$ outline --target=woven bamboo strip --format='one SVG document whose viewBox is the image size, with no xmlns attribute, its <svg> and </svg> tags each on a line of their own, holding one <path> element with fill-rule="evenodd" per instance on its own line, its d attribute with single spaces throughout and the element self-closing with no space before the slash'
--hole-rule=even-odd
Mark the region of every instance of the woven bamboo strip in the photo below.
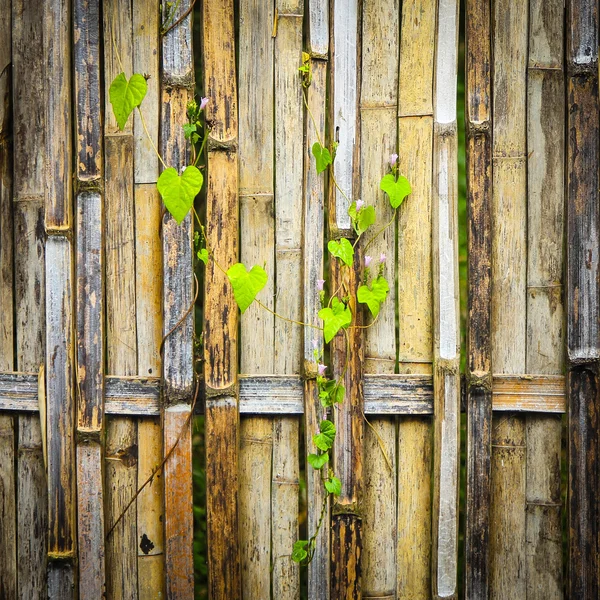
<svg viewBox="0 0 600 600">
<path fill-rule="evenodd" d="M 598 3 L 594 1 L 571 2 L 566 2 L 567 12 L 566 26 L 567 94 L 567 140 L 566 181 L 567 231 L 566 258 L 567 348 L 568 370 L 567 382 L 569 421 L 569 449 L 568 518 L 569 544 L 567 597 L 585 600 L 598 597 L 600 587 L 597 543 L 599 534 L 598 463 L 598 428 L 600 349 L 598 344 L 600 305 L 598 254 L 599 241 L 599 159 L 598 34 Z"/>
<path fill-rule="evenodd" d="M 392 219 L 393 211 L 387 198 L 379 188 L 380 179 L 388 171 L 390 155 L 396 151 L 397 140 L 398 56 L 400 25 L 399 1 L 389 2 L 377 0 L 363 3 L 362 25 L 361 108 L 361 184 L 360 197 L 367 204 L 375 207 L 377 218 L 375 232 Z M 397 581 L 396 572 L 396 521 L 397 517 L 396 500 L 397 493 L 396 470 L 396 423 L 392 417 L 369 419 L 377 434 L 368 427 L 365 429 L 364 468 L 364 501 L 362 587 L 363 597 L 395 598 Z M 365 353 L 364 372 L 369 373 L 394 373 L 396 360 L 396 341 L 395 324 L 396 290 L 393 285 L 374 325 L 365 331 Z M 395 222 L 367 248 L 365 253 L 372 256 L 374 266 L 383 253 L 388 259 L 383 273 L 388 281 L 394 281 L 395 227 Z M 365 238 L 371 240 L 372 233 Z M 383 450 L 379 445 L 383 439 Z"/>
<path fill-rule="evenodd" d="M 211 598 L 226 600 L 241 597 L 241 571 L 237 503 L 238 491 L 239 420 L 237 394 L 237 346 L 238 312 L 228 280 L 210 260 L 205 273 L 204 335 L 204 373 L 207 399 L 205 413 L 208 559 L 209 593 Z M 213 125 L 207 146 L 208 152 L 207 204 L 206 219 L 208 223 L 220 223 L 222 227 L 210 227 L 207 231 L 208 243 L 220 265 L 226 270 L 238 260 L 238 186 L 236 61 L 234 8 L 232 1 L 206 0 L 203 6 L 203 43 L 205 94 L 209 99 L 205 114 Z"/>
<path fill-rule="evenodd" d="M 527 112 L 528 134 L 528 199 L 527 340 L 526 373 L 561 374 L 563 366 L 563 324 L 562 289 L 564 225 L 564 104 L 563 45 L 563 3 L 531 0 L 530 7 Z M 559 415 L 527 415 L 526 420 L 527 468 L 526 513 L 527 599 L 559 599 L 563 597 L 561 512 L 561 437 L 562 421 Z"/>
<path fill-rule="evenodd" d="M 492 360 L 495 373 L 523 373 L 526 366 L 526 222 L 527 218 L 526 141 L 526 84 L 528 16 L 528 3 L 494 2 L 493 27 L 494 34 L 493 51 L 493 172 L 492 217 L 492 284 L 494 296 L 492 304 Z M 526 455 L 524 418 L 507 414 L 494 419 L 492 435 L 492 483 L 490 513 L 490 599 L 520 599 L 526 596 L 525 512 L 526 492 L 525 487 Z"/>
<path fill-rule="evenodd" d="M 400 47 L 398 148 L 400 172 L 408 178 L 414 191 L 400 208 L 398 230 L 398 269 L 399 373 L 432 374 L 433 344 L 432 212 L 433 80 L 435 28 L 437 3 L 430 0 L 402 4 Z M 399 420 L 398 445 L 397 593 L 399 598 L 429 597 L 431 584 L 431 418 L 408 417 Z"/>
<path fill-rule="evenodd" d="M 491 321 L 491 281 L 490 277 L 492 235 L 490 218 L 492 191 L 491 98 L 491 2 L 468 1 L 466 8 L 466 96 L 467 140 L 467 195 L 469 220 L 468 239 L 469 260 L 468 271 L 468 373 L 466 519 L 465 542 L 465 595 L 467 599 L 487 598 L 489 587 L 489 521 L 492 405 L 490 325 Z"/>
</svg>

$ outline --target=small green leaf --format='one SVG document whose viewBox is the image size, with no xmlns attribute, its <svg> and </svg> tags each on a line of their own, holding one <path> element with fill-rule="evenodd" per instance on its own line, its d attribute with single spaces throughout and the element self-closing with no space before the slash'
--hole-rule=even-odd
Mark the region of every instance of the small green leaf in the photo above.
<svg viewBox="0 0 600 600">
<path fill-rule="evenodd" d="M 350 309 L 342 302 L 337 298 L 333 298 L 330 309 L 330 307 L 322 308 L 317 315 L 324 321 L 324 338 L 326 343 L 329 343 L 342 327 L 346 327 L 350 325 L 352 321 L 352 314 Z"/>
<path fill-rule="evenodd" d="M 317 173 L 319 174 L 326 170 L 328 165 L 332 164 L 332 160 L 330 152 L 327 148 L 322 146 L 319 142 L 315 142 L 312 147 L 312 153 L 315 158 L 316 162 Z"/>
<path fill-rule="evenodd" d="M 191 135 L 197 131 L 197 127 L 196 124 L 192 123 L 185 123 L 183 126 L 184 134 L 186 139 L 190 139 Z"/>
<path fill-rule="evenodd" d="M 209 257 L 208 252 L 206 248 L 203 248 L 197 252 L 197 258 L 201 261 L 206 265 Z"/>
<path fill-rule="evenodd" d="M 201 173 L 195 166 L 191 165 L 186 168 L 180 176 L 176 169 L 172 167 L 164 170 L 160 175 L 158 179 L 157 186 L 159 192 L 167 209 L 179 224 L 184 220 L 191 208 L 195 197 L 199 193 L 203 183 L 203 177 Z"/>
<path fill-rule="evenodd" d="M 135 74 L 128 80 L 122 71 L 112 82 L 109 89 L 109 98 L 113 108 L 113 112 L 120 130 L 123 130 L 132 111 L 141 104 L 147 92 L 147 82 L 143 75 Z"/>
<path fill-rule="evenodd" d="M 341 494 L 341 481 L 337 477 L 333 476 L 325 481 L 324 484 L 327 491 L 331 494 L 338 496 Z"/>
<path fill-rule="evenodd" d="M 319 427 L 320 433 L 313 436 L 313 441 L 319 449 L 325 452 L 332 447 L 336 433 L 335 425 L 330 420 L 322 420 Z"/>
<path fill-rule="evenodd" d="M 308 462 L 313 468 L 317 470 L 321 470 L 328 461 L 329 457 L 328 451 L 320 454 L 309 454 L 307 458 Z"/>
<path fill-rule="evenodd" d="M 335 403 L 343 403 L 345 395 L 345 388 L 344 386 L 340 384 L 335 391 L 335 395 L 334 400 Z"/>
<path fill-rule="evenodd" d="M 356 221 L 357 223 L 357 234 L 360 235 L 366 231 L 372 224 L 374 224 L 376 219 L 375 214 L 375 210 L 373 206 L 365 206 L 358 212 Z"/>
<path fill-rule="evenodd" d="M 242 313 L 250 306 L 259 292 L 263 289 L 267 282 L 268 277 L 263 268 L 257 265 L 253 266 L 251 270 L 247 271 L 245 266 L 241 263 L 236 263 L 227 271 L 227 275 L 232 285 L 235 299 Z"/>
<path fill-rule="evenodd" d="M 294 562 L 300 563 L 307 558 L 308 554 L 307 547 L 308 549 L 309 542 L 305 540 L 299 540 L 294 543 L 292 554 L 291 553 L 291 557 Z"/>
<path fill-rule="evenodd" d="M 357 298 L 359 302 L 367 305 L 373 317 L 377 317 L 380 309 L 380 306 L 385 300 L 389 291 L 389 286 L 387 281 L 382 275 L 373 280 L 371 286 L 361 285 L 358 289 L 357 294 Z"/>
<path fill-rule="evenodd" d="M 340 240 L 330 240 L 328 244 L 328 249 L 331 254 L 336 257 L 341 259 L 347 266 L 352 266 L 353 262 L 354 250 L 352 245 L 345 237 Z"/>
<path fill-rule="evenodd" d="M 388 194 L 391 206 L 395 209 L 401 205 L 406 196 L 413 192 L 410 184 L 406 177 L 400 175 L 397 181 L 393 174 L 389 173 L 383 177 L 380 183 L 380 189 Z"/>
</svg>

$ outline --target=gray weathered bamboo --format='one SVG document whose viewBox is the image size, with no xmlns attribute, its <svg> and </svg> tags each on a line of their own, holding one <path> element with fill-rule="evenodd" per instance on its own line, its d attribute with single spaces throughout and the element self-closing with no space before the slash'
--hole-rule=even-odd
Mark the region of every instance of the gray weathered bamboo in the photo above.
<svg viewBox="0 0 600 600">
<path fill-rule="evenodd" d="M 205 273 L 204 332 L 204 372 L 206 392 L 205 423 L 206 448 L 207 522 L 209 592 L 211 598 L 222 600 L 241 597 L 241 567 L 237 508 L 238 494 L 239 420 L 237 386 L 237 346 L 238 312 L 229 282 L 213 261 L 209 261 Z M 225 270 L 238 261 L 238 171 L 237 140 L 238 130 L 237 109 L 235 23 L 233 1 L 206 0 L 203 4 L 203 46 L 205 94 L 209 99 L 205 114 L 212 126 L 207 146 L 207 181 L 206 222 L 221 224 L 207 229 L 207 243 L 219 265 Z"/>
<path fill-rule="evenodd" d="M 599 244 L 599 159 L 598 32 L 598 3 L 594 0 L 567 3 L 566 35 L 567 85 L 567 158 L 566 162 L 567 258 L 567 332 L 569 439 L 568 528 L 569 536 L 568 577 L 567 596 L 586 600 L 598 597 L 600 587 L 598 549 L 599 521 L 598 476 L 598 419 L 600 384 L 600 351 L 599 342 L 600 300 L 598 251 Z"/>
<path fill-rule="evenodd" d="M 491 89 L 491 1 L 468 0 L 466 7 L 466 95 L 468 242 L 469 260 L 468 267 L 467 378 L 468 388 L 467 411 L 467 460 L 465 546 L 465 597 L 469 600 L 488 598 L 489 588 L 489 519 L 492 413 L 491 322 L 491 257 L 492 247 L 491 212 L 492 190 Z"/>
<path fill-rule="evenodd" d="M 564 14 L 563 1 L 530 0 L 529 25 L 529 50 L 527 80 L 528 230 L 527 301 L 527 340 L 526 373 L 562 374 L 564 351 L 562 289 L 564 231 L 564 125 L 563 24 Z M 527 471 L 526 476 L 526 524 L 527 598 L 532 600 L 559 599 L 563 597 L 563 568 L 561 518 L 561 440 L 562 420 L 559 415 L 536 415 L 526 416 Z"/>
<path fill-rule="evenodd" d="M 77 166 L 76 173 L 77 190 L 75 216 L 76 234 L 76 290 L 75 294 L 77 351 L 76 375 L 77 395 L 77 509 L 79 588 L 79 598 L 97 598 L 103 594 L 105 587 L 104 500 L 102 474 L 104 407 L 104 232 L 102 188 L 103 167 L 100 74 L 100 37 L 101 25 L 100 2 L 75 0 L 73 17 L 74 37 L 74 79 Z"/>
<path fill-rule="evenodd" d="M 496 373 L 513 374 L 524 373 L 526 365 L 526 285 L 527 249 L 525 224 L 527 220 L 526 135 L 526 80 L 528 37 L 528 3 L 516 3 L 503 0 L 494 3 L 493 26 L 493 181 L 492 204 L 492 287 L 494 291 L 492 306 L 492 362 Z M 490 599 L 517 600 L 526 596 L 526 532 L 525 527 L 526 473 L 525 419 L 508 414 L 499 416 L 493 423 L 492 440 L 492 482 L 490 514 Z"/>
<path fill-rule="evenodd" d="M 389 158 L 397 149 L 398 70 L 400 22 L 399 1 L 376 1 L 362 3 L 362 50 L 360 112 L 361 128 L 361 178 L 360 197 L 367 204 L 375 207 L 377 219 L 374 231 L 366 235 L 365 253 L 373 257 L 372 274 L 382 254 L 385 258 L 384 276 L 391 282 L 395 279 L 395 220 L 372 244 L 373 234 L 391 220 L 394 214 L 387 198 L 379 188 L 380 179 L 389 169 Z M 364 468 L 364 498 L 362 591 L 365 596 L 391 599 L 396 597 L 397 492 L 396 469 L 396 423 L 393 417 L 370 418 L 371 427 L 365 428 Z M 364 372 L 369 373 L 390 374 L 395 372 L 396 360 L 396 333 L 395 328 L 396 290 L 393 284 L 374 325 L 365 331 L 365 353 Z"/>
</svg>

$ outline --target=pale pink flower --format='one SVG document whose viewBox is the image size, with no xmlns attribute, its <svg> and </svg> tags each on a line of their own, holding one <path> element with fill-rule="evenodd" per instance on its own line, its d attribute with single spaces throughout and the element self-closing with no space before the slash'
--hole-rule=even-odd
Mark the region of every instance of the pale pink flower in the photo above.
<svg viewBox="0 0 600 600">
<path fill-rule="evenodd" d="M 327 369 L 327 366 L 321 363 L 318 363 L 318 375 L 320 376 L 324 376 Z"/>
<path fill-rule="evenodd" d="M 363 201 L 359 199 L 359 200 L 356 201 L 356 212 L 359 212 L 364 205 L 365 204 L 364 201 Z"/>
<path fill-rule="evenodd" d="M 205 108 L 209 101 L 209 98 L 205 97 L 202 97 L 201 100 L 199 107 L 199 110 L 203 110 Z"/>
<path fill-rule="evenodd" d="M 369 267 L 372 261 L 372 257 L 367 255 L 364 258 L 364 265 L 367 269 Z"/>
<path fill-rule="evenodd" d="M 319 344 L 318 340 L 317 339 L 313 339 L 311 343 L 313 350 L 318 350 Z"/>
<path fill-rule="evenodd" d="M 381 253 L 380 258 L 380 263 L 385 263 L 387 258 L 385 253 Z"/>
<path fill-rule="evenodd" d="M 317 282 L 317 287 L 318 291 L 323 291 L 324 287 L 325 280 L 323 279 L 318 279 Z"/>
<path fill-rule="evenodd" d="M 396 164 L 396 163 L 398 159 L 399 155 L 395 153 L 394 153 L 390 155 L 389 162 L 392 167 Z"/>
</svg>

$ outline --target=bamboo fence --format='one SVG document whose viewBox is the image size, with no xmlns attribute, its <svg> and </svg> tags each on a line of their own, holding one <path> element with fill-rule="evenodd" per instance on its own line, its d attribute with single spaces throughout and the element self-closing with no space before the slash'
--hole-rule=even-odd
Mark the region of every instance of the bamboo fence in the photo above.
<svg viewBox="0 0 600 600">
<path fill-rule="evenodd" d="M 465 1 L 465 97 L 468 263 L 466 378 L 460 377 L 458 76 L 460 8 L 458 0 L 182 0 L 173 4 L 154 0 L 0 0 L 0 598 L 194 598 L 191 416 L 205 414 L 208 596 L 215 599 L 459 598 L 537 599 L 598 599 L 598 534 L 599 186 L 598 1 Z M 162 168 L 188 165 L 191 152 L 182 127 L 196 90 L 209 99 L 204 112 L 211 131 L 199 164 L 206 184 L 197 205 L 213 260 L 193 274 L 193 215 L 179 225 L 165 210 L 156 186 Z M 294 321 L 320 327 L 317 281 L 326 278 L 326 292 L 346 288 L 356 326 L 324 348 L 321 332 Z M 375 207 L 379 224 L 392 223 L 381 236 L 366 233 L 348 270 L 327 255 L 327 241 L 356 238 L 347 209 L 358 198 Z M 338 430 L 330 462 L 343 483 L 340 496 L 326 499 L 319 473 L 306 464 L 319 421 L 332 418 Z M 109 85 L 120 72 L 144 74 L 149 89 L 140 110 L 119 130 L 109 99 Z M 351 296 L 363 279 L 365 257 L 382 256 L 391 291 L 375 322 Z M 241 317 L 224 271 L 239 261 L 264 266 L 269 282 Z M 393 153 L 414 190 L 395 214 L 379 185 Z M 319 398 L 315 352 L 328 362 L 328 376 L 342 376 L 347 398 L 335 409 L 324 409 Z M 312 536 L 322 522 L 310 565 L 301 567 L 291 559 L 293 543 Z M 332 168 L 318 175 L 310 148 L 317 140 L 337 150 Z M 461 482 L 461 387 L 466 415 L 466 481 Z M 464 510 L 464 583 L 459 574 L 459 510 Z M 199 20 L 200 39 L 192 40 L 193 20 Z"/>
</svg>

